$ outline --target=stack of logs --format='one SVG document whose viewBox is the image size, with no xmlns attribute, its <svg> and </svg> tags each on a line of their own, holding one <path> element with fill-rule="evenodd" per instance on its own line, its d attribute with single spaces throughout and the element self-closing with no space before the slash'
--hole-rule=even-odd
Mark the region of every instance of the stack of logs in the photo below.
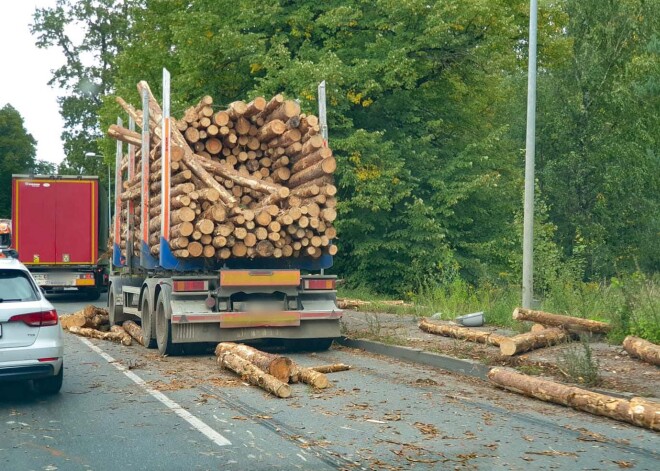
<svg viewBox="0 0 660 471">
<path fill-rule="evenodd" d="M 236 100 L 225 109 L 215 109 L 211 96 L 206 96 L 196 105 L 188 109 L 182 118 L 171 122 L 170 237 L 168 243 L 174 255 L 179 258 L 198 257 L 224 259 L 236 257 L 319 257 L 325 253 L 334 255 L 337 249 L 331 242 L 337 235 L 332 223 L 336 217 L 336 189 L 333 175 L 337 163 L 321 135 L 318 117 L 302 113 L 297 102 L 276 95 L 268 101 L 260 96 L 248 103 Z M 150 155 L 149 244 L 151 253 L 156 257 L 160 254 L 162 162 L 161 158 L 162 112 L 146 82 L 140 82 L 137 90 L 149 93 L 149 123 L 143 123 L 142 112 L 118 97 L 118 102 L 140 127 L 148 126 L 150 133 Z M 123 183 L 120 246 L 125 256 L 127 225 L 130 217 L 133 232 L 133 253 L 139 256 L 141 180 L 141 150 L 136 151 L 134 176 Z M 141 149 L 141 134 L 113 124 L 108 131 L 109 136 Z M 121 163 L 122 172 L 128 170 L 128 156 Z M 129 215 L 127 201 L 133 201 L 133 210 Z"/>
<path fill-rule="evenodd" d="M 251 384 L 258 386 L 276 396 L 282 398 L 287 398 L 291 396 L 291 388 L 288 383 L 303 382 L 317 389 L 325 389 L 331 384 L 325 374 L 347 370 L 351 367 L 340 363 L 315 367 L 302 367 L 287 357 L 262 351 L 246 345 L 229 342 L 222 342 L 217 345 L 215 352 L 219 363 L 222 367 L 233 371 Z"/>
<path fill-rule="evenodd" d="M 86 337 L 117 342 L 129 347 L 132 343 L 132 339 L 135 329 L 131 332 L 130 328 L 134 326 L 140 331 L 140 327 L 132 321 L 125 321 L 124 327 L 116 325 L 109 325 L 109 316 L 107 310 L 92 305 L 88 305 L 83 309 L 71 314 L 60 316 L 60 323 L 63 329 L 75 334 Z"/>
</svg>

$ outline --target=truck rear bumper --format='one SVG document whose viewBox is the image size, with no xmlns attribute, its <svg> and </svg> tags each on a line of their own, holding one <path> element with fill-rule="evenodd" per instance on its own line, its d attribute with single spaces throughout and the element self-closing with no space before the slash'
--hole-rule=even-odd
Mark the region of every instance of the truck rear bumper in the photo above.
<svg viewBox="0 0 660 471">
<path fill-rule="evenodd" d="M 261 339 L 302 339 L 335 338 L 340 337 L 340 314 L 335 318 L 329 319 L 307 320 L 301 319 L 299 325 L 279 327 L 273 326 L 261 326 L 237 328 L 221 328 L 220 322 L 186 323 L 172 324 L 172 343 L 202 342 L 243 341 Z"/>
<path fill-rule="evenodd" d="M 59 271 L 54 270 L 47 272 L 37 272 L 33 271 L 32 274 L 39 287 L 46 289 L 69 288 L 92 288 L 96 286 L 95 276 L 93 272 L 81 272 Z"/>
</svg>

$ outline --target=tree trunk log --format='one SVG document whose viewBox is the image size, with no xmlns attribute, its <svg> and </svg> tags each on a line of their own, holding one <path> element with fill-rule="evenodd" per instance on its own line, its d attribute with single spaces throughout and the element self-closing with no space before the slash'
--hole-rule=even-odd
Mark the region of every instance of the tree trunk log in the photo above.
<svg viewBox="0 0 660 471">
<path fill-rule="evenodd" d="M 660 366 L 660 346 L 640 338 L 633 336 L 627 336 L 623 342 L 624 349 L 632 356 L 643 360 L 648 363 L 658 366 Z"/>
<path fill-rule="evenodd" d="M 548 326 L 561 327 L 571 332 L 588 332 L 605 334 L 609 332 L 611 327 L 608 323 L 586 319 L 555 314 L 521 308 L 516 308 L 513 313 L 513 319 L 518 320 L 536 322 Z"/>
<path fill-rule="evenodd" d="M 228 352 L 223 352 L 218 358 L 218 363 L 224 368 L 232 370 L 244 380 L 267 391 L 276 396 L 282 398 L 287 398 L 291 396 L 291 390 L 290 386 L 271 375 L 263 371 L 248 361 L 235 354 Z"/>
<path fill-rule="evenodd" d="M 326 375 L 311 368 L 301 367 L 294 363 L 294 367 L 292 372 L 292 376 L 298 380 L 307 384 L 308 384 L 317 389 L 324 389 L 328 387 L 330 383 Z"/>
<path fill-rule="evenodd" d="M 142 328 L 135 323 L 133 320 L 128 320 L 124 322 L 123 321 L 122 326 L 127 333 L 140 344 L 144 346 L 144 338 L 142 332 Z"/>
<path fill-rule="evenodd" d="M 328 157 L 301 171 L 292 175 L 289 179 L 289 187 L 294 188 L 303 184 L 332 173 L 336 170 L 336 160 L 332 157 Z"/>
<path fill-rule="evenodd" d="M 310 368 L 320 373 L 326 374 L 344 371 L 351 370 L 352 366 L 341 363 L 335 364 L 323 365 Z"/>
<path fill-rule="evenodd" d="M 265 372 L 273 376 L 283 382 L 287 383 L 292 371 L 293 363 L 289 358 L 264 352 L 252 347 L 242 344 L 238 344 L 230 342 L 223 342 L 218 344 L 215 350 L 216 356 L 220 356 L 226 352 L 232 353 L 252 363 Z"/>
<path fill-rule="evenodd" d="M 126 346 L 131 345 L 132 341 L 130 336 L 115 332 L 103 332 L 95 329 L 89 328 L 84 328 L 73 326 L 68 330 L 72 333 L 82 336 L 90 338 L 95 338 L 97 339 L 114 341 Z"/>
<path fill-rule="evenodd" d="M 500 340 L 500 350 L 503 356 L 512 356 L 521 353 L 558 344 L 570 340 L 570 334 L 562 328 L 548 328 L 538 332 L 529 332 Z"/>
<path fill-rule="evenodd" d="M 499 386 L 517 393 L 545 401 L 559 404 L 594 414 L 629 423 L 656 431 L 660 430 L 660 404 L 650 402 L 641 398 L 634 398 L 629 401 L 550 381 L 540 379 L 500 368 L 493 368 L 488 374 L 489 380 Z"/>
<path fill-rule="evenodd" d="M 429 333 L 479 343 L 496 346 L 500 346 L 501 342 L 507 339 L 507 337 L 497 334 L 464 327 L 449 325 L 432 323 L 425 319 L 422 319 L 419 328 Z"/>
</svg>

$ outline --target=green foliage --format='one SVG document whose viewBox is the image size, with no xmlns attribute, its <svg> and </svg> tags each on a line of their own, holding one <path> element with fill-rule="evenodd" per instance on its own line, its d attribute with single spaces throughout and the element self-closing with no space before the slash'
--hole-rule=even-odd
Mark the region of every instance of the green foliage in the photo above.
<svg viewBox="0 0 660 471">
<path fill-rule="evenodd" d="M 573 344 L 569 346 L 559 354 L 558 359 L 559 364 L 562 370 L 567 377 L 574 382 L 588 386 L 597 386 L 601 380 L 599 372 L 599 364 L 598 360 L 593 358 L 593 353 L 587 336 L 582 336 L 578 345 Z"/>
<path fill-rule="evenodd" d="M 657 245 L 660 223 L 660 160 L 658 156 L 658 143 L 660 139 L 660 99 L 656 89 L 660 63 L 657 32 L 660 26 L 660 1 L 626 0 L 622 1 L 568 0 L 561 3 L 566 14 L 563 34 L 570 42 L 570 52 L 562 62 L 539 76 L 538 158 L 541 191 L 550 205 L 550 218 L 557 228 L 555 239 L 568 258 L 578 254 L 585 259 L 585 279 L 614 275 L 618 270 L 633 271 L 637 259 L 644 270 L 657 271 L 660 266 Z"/>
<path fill-rule="evenodd" d="M 61 174 L 87 174 L 105 176 L 105 168 L 100 159 L 84 157 L 86 152 L 98 152 L 96 141 L 103 135 L 99 123 L 99 112 L 104 96 L 113 89 L 114 77 L 114 62 L 128 33 L 129 25 L 129 11 L 133 5 L 141 4 L 140 0 L 119 1 L 115 0 L 57 0 L 54 7 L 39 8 L 35 10 L 31 31 L 36 37 L 36 45 L 41 48 L 56 48 L 64 55 L 66 63 L 54 71 L 48 84 L 61 88 L 66 94 L 59 97 L 60 113 L 64 120 L 64 129 L 62 136 L 66 158 L 59 168 Z M 84 29 L 81 40 L 72 36 L 68 27 L 73 24 Z"/>
<path fill-rule="evenodd" d="M 11 186 L 12 174 L 31 173 L 37 174 L 42 173 L 54 173 L 52 168 L 46 163 L 36 160 L 36 142 L 32 135 L 25 130 L 23 119 L 17 110 L 7 103 L 0 111 L 0 218 L 11 218 Z"/>
<path fill-rule="evenodd" d="M 449 311 L 490 309 L 499 323 L 506 324 L 517 301 L 517 291 L 507 288 L 520 280 L 521 212 L 522 207 L 528 2 L 521 0 L 497 1 L 345 0 L 313 1 L 181 0 L 83 0 L 58 0 L 55 7 L 37 10 L 33 30 L 40 46 L 63 49 L 68 64 L 54 73 L 53 82 L 68 90 L 61 104 L 67 123 L 67 169 L 99 172 L 98 161 L 83 161 L 83 152 L 100 150 L 108 162 L 114 160 L 115 145 L 100 133 L 122 113 L 114 99 L 117 94 L 138 106 L 136 82 L 146 79 L 159 98 L 163 66 L 172 73 L 172 112 L 176 117 L 205 94 L 213 95 L 217 109 L 233 101 L 282 92 L 288 97 L 299 99 L 304 112 L 316 113 L 316 88 L 321 79 L 327 82 L 330 142 L 337 159 L 339 253 L 333 269 L 353 287 L 410 298 L 416 292 L 432 297 L 432 303 Z M 563 0 L 543 3 L 539 12 L 539 50 L 535 280 L 538 295 L 551 307 L 566 310 L 575 305 L 600 316 L 609 311 L 610 293 L 602 286 L 579 283 L 636 271 L 635 259 L 646 273 L 660 268 L 657 240 L 660 230 L 659 89 L 659 0 Z M 81 44 L 74 44 L 66 33 L 66 24 L 76 21 L 90 25 Z M 93 65 L 82 59 L 93 54 Z M 599 306 L 596 296 L 607 296 Z"/>
</svg>

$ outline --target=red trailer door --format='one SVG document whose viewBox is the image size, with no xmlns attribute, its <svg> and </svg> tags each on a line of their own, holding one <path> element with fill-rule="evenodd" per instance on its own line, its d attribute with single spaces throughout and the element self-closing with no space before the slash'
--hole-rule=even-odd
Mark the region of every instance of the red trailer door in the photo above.
<svg viewBox="0 0 660 471">
<path fill-rule="evenodd" d="M 13 199 L 14 245 L 22 262 L 29 265 L 83 265 L 94 264 L 97 258 L 98 214 L 98 185 L 96 179 L 66 178 L 15 177 L 13 181 Z"/>
<path fill-rule="evenodd" d="M 56 190 L 52 185 L 28 179 L 13 179 L 13 244 L 19 255 L 20 261 L 26 264 L 52 264 L 56 262 L 55 223 L 56 219 L 56 200 L 55 196 Z"/>
<path fill-rule="evenodd" d="M 97 257 L 96 251 L 97 215 L 97 180 L 61 180 L 54 183 L 56 188 L 57 212 L 55 227 L 56 257 L 59 264 L 94 264 Z"/>
</svg>

